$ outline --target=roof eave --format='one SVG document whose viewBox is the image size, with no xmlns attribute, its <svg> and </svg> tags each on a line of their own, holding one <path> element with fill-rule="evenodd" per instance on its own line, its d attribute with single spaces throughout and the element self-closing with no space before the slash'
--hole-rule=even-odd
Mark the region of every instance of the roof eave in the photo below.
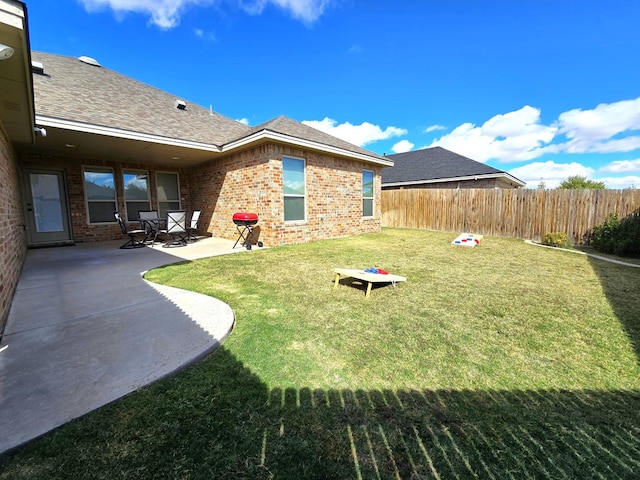
<svg viewBox="0 0 640 480">
<path fill-rule="evenodd" d="M 385 167 L 394 166 L 393 161 L 388 160 L 372 155 L 368 155 L 310 140 L 292 136 L 266 129 L 264 129 L 242 138 L 233 141 L 223 145 L 221 151 L 225 153 L 257 142 L 270 141 L 292 144 L 301 147 L 326 152 L 343 157 L 347 157 L 359 160 L 365 162 Z"/>
<path fill-rule="evenodd" d="M 527 184 L 505 172 L 497 173 L 476 175 L 472 175 L 456 177 L 440 178 L 424 180 L 382 183 L 381 187 L 399 187 L 413 185 L 417 185 L 438 183 L 462 181 L 476 180 L 496 178 L 505 178 L 519 186 L 524 186 Z"/>
<path fill-rule="evenodd" d="M 58 118 L 42 115 L 36 115 L 36 122 L 39 126 L 64 129 L 77 132 L 93 134 L 146 142 L 164 145 L 167 145 L 217 153 L 221 153 L 221 149 L 218 145 L 176 138 L 162 136 L 99 125 Z"/>
</svg>

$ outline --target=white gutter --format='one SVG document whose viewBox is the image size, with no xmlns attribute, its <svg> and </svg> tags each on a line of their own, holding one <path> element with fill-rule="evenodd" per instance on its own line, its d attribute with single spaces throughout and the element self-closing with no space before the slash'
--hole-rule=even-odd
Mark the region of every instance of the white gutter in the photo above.
<svg viewBox="0 0 640 480">
<path fill-rule="evenodd" d="M 413 185 L 431 184 L 436 183 L 450 182 L 474 180 L 476 181 L 481 179 L 500 178 L 506 178 L 520 186 L 524 186 L 527 184 L 519 180 L 504 171 L 503 173 L 499 173 L 453 177 L 424 180 L 386 183 L 382 183 L 381 187 L 397 187 Z"/>
<path fill-rule="evenodd" d="M 99 125 L 67 120 L 40 115 L 36 115 L 36 124 L 40 126 L 63 129 L 73 131 L 126 139 L 193 149 L 218 153 L 221 153 L 221 148 L 216 145 L 149 134 Z"/>
<path fill-rule="evenodd" d="M 269 140 L 291 144 L 310 149 L 317 150 L 341 156 L 346 156 L 385 167 L 394 165 L 393 161 L 387 160 L 337 147 L 332 146 L 317 142 L 275 132 L 268 130 L 262 130 L 253 134 L 235 141 L 225 144 L 222 148 L 222 152 L 227 152 L 247 145 L 258 141 Z"/>
</svg>

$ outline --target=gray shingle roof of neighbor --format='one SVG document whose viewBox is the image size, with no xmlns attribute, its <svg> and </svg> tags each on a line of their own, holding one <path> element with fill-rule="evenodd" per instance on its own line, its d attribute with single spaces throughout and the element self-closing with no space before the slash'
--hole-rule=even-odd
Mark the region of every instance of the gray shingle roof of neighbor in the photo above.
<svg viewBox="0 0 640 480">
<path fill-rule="evenodd" d="M 188 101 L 183 98 L 161 90 L 101 66 L 96 66 L 76 58 L 41 52 L 32 52 L 32 60 L 43 64 L 43 73 L 33 75 L 36 115 L 140 133 L 207 144 L 222 147 L 264 131 L 276 133 L 292 139 L 297 139 L 348 152 L 355 153 L 358 157 L 383 164 L 391 164 L 386 159 L 367 150 L 284 116 L 281 116 L 253 128 Z M 186 109 L 177 108 L 176 101 L 184 102 Z"/>
<path fill-rule="evenodd" d="M 43 74 L 34 74 L 34 95 L 36 114 L 45 116 L 178 139 L 220 145 L 247 132 L 250 128 L 241 123 L 197 105 L 190 103 L 182 98 L 130 78 L 104 67 L 91 65 L 75 58 L 40 52 L 32 52 L 32 60 L 44 64 Z M 183 111 L 176 107 L 176 100 L 185 101 L 186 107 Z"/>
<path fill-rule="evenodd" d="M 503 171 L 440 147 L 434 147 L 385 156 L 394 162 L 394 166 L 382 169 L 382 185 L 387 184 L 409 182 L 430 181 L 441 179 L 449 179 L 461 177 L 493 175 L 500 174 L 519 180 Z"/>
</svg>

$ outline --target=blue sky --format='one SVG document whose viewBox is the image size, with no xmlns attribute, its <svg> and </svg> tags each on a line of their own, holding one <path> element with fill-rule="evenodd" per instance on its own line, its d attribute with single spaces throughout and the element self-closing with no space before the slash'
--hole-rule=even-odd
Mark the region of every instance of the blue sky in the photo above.
<svg viewBox="0 0 640 480">
<path fill-rule="evenodd" d="M 78 57 L 83 55 L 95 58 L 101 65 L 253 126 L 283 114 L 383 155 L 439 145 L 515 175 L 535 189 L 542 181 L 548 189 L 574 174 L 605 182 L 608 188 L 640 188 L 640 2 L 629 0 L 459 0 L 455 1 L 403 0 L 388 1 L 368 0 L 27 0 L 32 50 Z"/>
</svg>

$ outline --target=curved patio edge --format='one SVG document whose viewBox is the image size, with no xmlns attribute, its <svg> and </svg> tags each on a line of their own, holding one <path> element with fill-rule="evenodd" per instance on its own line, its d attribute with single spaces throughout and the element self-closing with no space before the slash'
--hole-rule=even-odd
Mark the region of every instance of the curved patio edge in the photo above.
<svg viewBox="0 0 640 480">
<path fill-rule="evenodd" d="M 150 282 L 141 276 L 141 272 L 186 260 L 232 253 L 230 242 L 202 240 L 195 248 L 172 252 L 149 248 L 130 250 L 118 249 L 121 241 L 101 242 L 54 248 L 29 250 L 20 278 L 0 347 L 0 454 L 10 451 L 67 423 L 194 364 L 216 350 L 233 331 L 235 320 L 231 307 L 220 300 L 206 295 Z"/>
<path fill-rule="evenodd" d="M 235 324 L 235 317 L 233 311 L 229 305 L 214 297 L 199 293 L 155 283 L 143 278 L 147 271 L 143 271 L 140 276 L 144 282 L 163 296 L 177 307 L 203 330 L 209 334 L 213 340 L 209 348 L 203 350 L 186 363 L 169 374 L 173 373 L 200 360 L 216 350 L 231 333 Z"/>
</svg>

